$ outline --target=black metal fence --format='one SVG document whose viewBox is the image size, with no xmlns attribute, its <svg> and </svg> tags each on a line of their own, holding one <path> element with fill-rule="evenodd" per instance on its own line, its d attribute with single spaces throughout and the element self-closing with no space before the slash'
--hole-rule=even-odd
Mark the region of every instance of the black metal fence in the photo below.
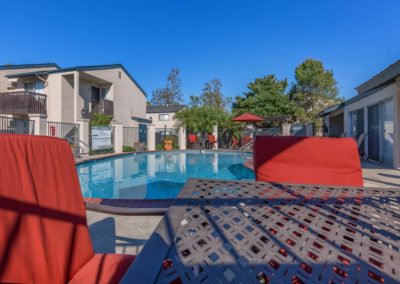
<svg viewBox="0 0 400 284">
<path fill-rule="evenodd" d="M 88 154 L 95 154 L 110 153 L 114 152 L 114 127 L 112 126 L 90 126 L 89 129 L 89 137 L 90 153 Z"/>
<path fill-rule="evenodd" d="M 47 124 L 47 135 L 49 136 L 61 138 L 65 139 L 71 144 L 76 145 L 74 146 L 79 146 L 79 124 L 70 123 L 54 122 L 48 121 Z"/>
<path fill-rule="evenodd" d="M 178 145 L 179 142 L 178 129 L 170 128 L 156 128 L 155 131 L 155 140 L 156 146 L 159 145 L 164 145 L 164 141 L 166 137 L 168 137 L 172 139 L 174 145 Z"/>
<path fill-rule="evenodd" d="M 26 119 L 12 118 L 8 117 L 0 116 L 0 133 L 15 134 L 28 134 L 33 135 L 34 133 L 34 121 Z"/>
<path fill-rule="evenodd" d="M 255 136 L 281 136 L 282 134 L 282 128 L 280 127 L 272 127 L 268 128 L 256 128 L 254 132 Z"/>
<path fill-rule="evenodd" d="M 292 124 L 290 130 L 290 136 L 306 136 L 306 128 L 305 124 Z"/>
</svg>

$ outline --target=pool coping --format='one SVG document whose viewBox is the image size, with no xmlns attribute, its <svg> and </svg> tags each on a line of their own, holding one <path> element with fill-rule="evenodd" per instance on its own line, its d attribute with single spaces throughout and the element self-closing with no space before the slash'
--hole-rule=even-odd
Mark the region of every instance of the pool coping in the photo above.
<svg viewBox="0 0 400 284">
<path fill-rule="evenodd" d="M 83 198 L 86 209 L 91 211 L 116 215 L 164 215 L 167 211 L 174 200 L 175 199 L 150 199 L 146 200 L 142 199 L 120 199 L 98 198 Z M 164 150 L 130 152 L 105 154 L 100 156 L 92 156 L 87 159 L 75 161 L 75 165 L 79 165 L 105 159 L 128 155 L 144 153 L 182 152 L 199 150 L 200 151 L 204 149 L 187 149 L 185 150 L 175 149 L 170 151 Z M 237 150 L 221 149 L 215 150 L 205 149 L 206 151 L 213 152 L 240 152 Z"/>
</svg>

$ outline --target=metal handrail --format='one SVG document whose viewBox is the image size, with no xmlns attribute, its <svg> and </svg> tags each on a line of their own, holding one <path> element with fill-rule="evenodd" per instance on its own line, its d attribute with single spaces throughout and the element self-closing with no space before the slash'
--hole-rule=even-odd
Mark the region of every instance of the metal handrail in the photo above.
<svg viewBox="0 0 400 284">
<path fill-rule="evenodd" d="M 78 155 L 75 157 L 81 157 L 79 156 L 85 155 L 89 153 L 90 146 L 86 143 L 83 141 L 79 139 L 77 139 L 80 145 L 81 144 L 82 144 L 88 148 L 88 152 L 85 153 L 84 148 L 81 146 L 79 145 L 75 148 L 78 148 L 80 150 Z M 76 141 L 68 137 L 65 137 L 63 138 L 72 144 L 74 144 Z"/>
<path fill-rule="evenodd" d="M 252 140 L 241 147 L 240 146 L 239 150 L 242 158 L 243 156 L 244 151 L 251 147 L 251 145 L 252 147 L 255 141 L 255 139 L 254 139 Z"/>
</svg>

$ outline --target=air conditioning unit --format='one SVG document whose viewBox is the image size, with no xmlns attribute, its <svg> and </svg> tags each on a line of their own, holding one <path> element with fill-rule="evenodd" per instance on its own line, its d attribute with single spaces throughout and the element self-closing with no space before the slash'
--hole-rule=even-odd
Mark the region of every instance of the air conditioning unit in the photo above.
<svg viewBox="0 0 400 284">
<path fill-rule="evenodd" d="M 9 78 L 7 81 L 7 88 L 15 88 L 17 84 L 17 78 Z"/>
</svg>

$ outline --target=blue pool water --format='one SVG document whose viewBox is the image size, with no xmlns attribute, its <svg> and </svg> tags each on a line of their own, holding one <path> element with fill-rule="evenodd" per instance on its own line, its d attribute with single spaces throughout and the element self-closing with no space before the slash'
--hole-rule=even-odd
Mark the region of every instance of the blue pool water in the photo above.
<svg viewBox="0 0 400 284">
<path fill-rule="evenodd" d="M 209 152 L 201 153 L 197 150 L 195 151 L 183 151 L 161 152 L 131 154 L 84 163 L 77 166 L 77 169 L 82 190 L 84 197 L 126 199 L 166 199 L 175 198 L 188 178 L 208 178 L 238 180 L 248 179 L 249 180 L 254 180 L 254 173 L 243 165 L 246 159 L 241 157 L 238 152 Z"/>
</svg>

